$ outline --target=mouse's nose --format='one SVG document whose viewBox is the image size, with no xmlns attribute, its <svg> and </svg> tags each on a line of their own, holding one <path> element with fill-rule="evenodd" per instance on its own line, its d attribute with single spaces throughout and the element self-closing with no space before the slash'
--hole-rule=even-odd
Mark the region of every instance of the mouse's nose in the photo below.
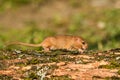
<svg viewBox="0 0 120 80">
<path fill-rule="evenodd" d="M 88 44 L 85 45 L 86 49 L 88 48 Z"/>
<path fill-rule="evenodd" d="M 88 45 L 86 44 L 81 48 L 84 50 L 88 48 Z"/>
</svg>

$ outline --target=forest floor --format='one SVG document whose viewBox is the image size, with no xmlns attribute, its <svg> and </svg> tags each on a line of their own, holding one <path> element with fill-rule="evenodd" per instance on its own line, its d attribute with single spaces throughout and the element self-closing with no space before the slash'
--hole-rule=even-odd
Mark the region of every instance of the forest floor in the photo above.
<svg viewBox="0 0 120 80">
<path fill-rule="evenodd" d="M 60 51 L 62 50 L 53 51 L 49 53 L 45 53 L 35 50 L 21 50 L 1 49 L 0 52 L 0 79 L 3 80 L 34 80 L 32 79 L 37 80 L 60 80 L 120 80 L 120 49 L 118 48 L 114 49 L 113 49 L 105 51 L 86 51 L 85 53 L 81 54 L 74 52 Z"/>
</svg>

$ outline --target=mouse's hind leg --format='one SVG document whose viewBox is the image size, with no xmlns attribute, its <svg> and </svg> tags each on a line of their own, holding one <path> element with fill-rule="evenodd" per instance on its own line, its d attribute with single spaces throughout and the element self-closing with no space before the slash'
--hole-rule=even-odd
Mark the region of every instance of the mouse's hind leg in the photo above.
<svg viewBox="0 0 120 80">
<path fill-rule="evenodd" d="M 43 46 L 43 47 L 44 50 L 42 51 L 47 52 L 51 52 L 50 49 L 50 47 L 48 46 Z"/>
</svg>

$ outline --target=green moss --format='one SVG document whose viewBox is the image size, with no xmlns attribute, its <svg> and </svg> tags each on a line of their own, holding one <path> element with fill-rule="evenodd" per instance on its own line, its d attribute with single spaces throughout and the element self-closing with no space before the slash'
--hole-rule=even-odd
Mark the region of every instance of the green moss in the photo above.
<svg viewBox="0 0 120 80">
<path fill-rule="evenodd" d="M 77 64 L 86 64 L 91 62 L 89 61 L 85 61 L 81 58 L 79 59 L 78 59 L 74 62 Z"/>
<path fill-rule="evenodd" d="M 39 59 L 35 58 L 30 59 L 32 60 L 27 60 L 29 61 L 25 64 L 29 64 L 27 65 L 32 64 L 36 64 L 40 63 Z"/>
<path fill-rule="evenodd" d="M 49 80 L 47 79 L 52 80 L 73 80 L 67 75 L 63 75 L 65 76 L 51 76 L 50 78 L 46 78 L 45 80 Z"/>
<path fill-rule="evenodd" d="M 38 79 L 38 76 L 34 73 L 33 72 L 29 74 L 29 78 L 32 79 Z"/>
<path fill-rule="evenodd" d="M 99 76 L 93 76 L 92 79 L 94 80 L 96 80 L 103 79 Z"/>
<path fill-rule="evenodd" d="M 108 65 L 102 65 L 98 67 L 101 68 L 106 68 L 111 69 L 120 68 L 120 66 L 119 62 L 115 61 L 110 61 L 112 62 Z"/>
<path fill-rule="evenodd" d="M 117 73 L 120 75 L 120 71 L 119 69 Z"/>
<path fill-rule="evenodd" d="M 49 69 L 53 70 L 58 68 L 58 66 L 56 65 L 52 65 L 48 67 L 50 68 Z M 50 72 L 50 74 L 51 74 L 51 73 Z"/>
<path fill-rule="evenodd" d="M 0 62 L 0 70 L 5 69 L 7 68 L 6 64 L 4 63 L 6 62 Z"/>
<path fill-rule="evenodd" d="M 12 80 L 13 77 L 12 76 L 2 75 L 0 73 L 0 80 Z"/>
<path fill-rule="evenodd" d="M 120 67 L 120 63 L 116 61 L 113 61 L 109 64 L 112 65 L 114 66 L 112 67 Z"/>
<path fill-rule="evenodd" d="M 25 62 L 18 62 L 14 64 L 17 66 L 23 67 L 27 64 Z"/>
<path fill-rule="evenodd" d="M 5 50 L 0 50 L 0 60 L 9 59 L 10 59 L 10 55 L 9 57 L 10 54 L 9 51 Z"/>
<path fill-rule="evenodd" d="M 120 80 L 120 77 L 114 76 L 110 77 L 106 77 L 105 80 Z"/>
</svg>

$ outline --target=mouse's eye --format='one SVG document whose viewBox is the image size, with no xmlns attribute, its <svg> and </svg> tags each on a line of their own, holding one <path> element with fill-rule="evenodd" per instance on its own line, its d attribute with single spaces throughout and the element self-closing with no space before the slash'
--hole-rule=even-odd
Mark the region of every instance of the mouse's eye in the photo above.
<svg viewBox="0 0 120 80">
<path fill-rule="evenodd" d="M 83 40 L 82 44 L 85 45 L 85 42 Z"/>
</svg>

